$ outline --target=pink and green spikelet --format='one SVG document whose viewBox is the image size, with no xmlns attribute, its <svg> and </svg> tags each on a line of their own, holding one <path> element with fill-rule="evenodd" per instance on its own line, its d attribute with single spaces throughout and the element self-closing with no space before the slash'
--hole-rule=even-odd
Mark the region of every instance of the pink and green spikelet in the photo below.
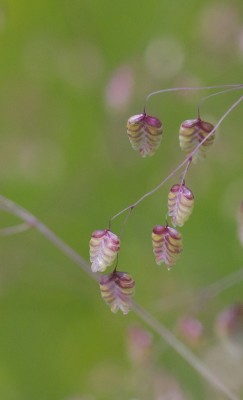
<svg viewBox="0 0 243 400">
<path fill-rule="evenodd" d="M 120 309 L 123 314 L 127 314 L 130 310 L 132 305 L 132 299 L 134 294 L 135 282 L 131 276 L 125 272 L 121 272 L 115 271 L 110 274 L 103 275 L 100 280 L 100 285 L 101 295 L 104 300 L 110 308 L 113 313 L 115 313 Z"/>
<path fill-rule="evenodd" d="M 157 265 L 164 263 L 169 269 L 174 265 L 178 259 L 182 250 L 182 237 L 180 232 L 173 228 L 167 225 L 163 226 L 158 225 L 153 228 L 152 235 L 152 240 L 153 250 L 155 257 Z"/>
<path fill-rule="evenodd" d="M 182 123 L 180 127 L 179 134 L 179 141 L 181 149 L 189 155 L 210 133 L 215 127 L 209 122 L 203 121 L 199 118 L 196 119 L 187 120 Z M 194 163 L 199 159 L 205 159 L 207 149 L 213 144 L 215 137 L 215 131 L 209 138 L 205 140 L 198 150 L 192 157 Z"/>
<path fill-rule="evenodd" d="M 191 190 L 183 184 L 176 184 L 172 186 L 168 195 L 168 214 L 171 218 L 172 224 L 175 226 L 183 226 L 190 216 L 193 210 L 194 204 L 194 196 Z"/>
<path fill-rule="evenodd" d="M 145 113 L 135 115 L 129 118 L 127 124 L 127 132 L 131 145 L 134 150 L 139 152 L 142 157 L 152 156 L 158 148 L 160 144 L 162 136 L 162 131 L 163 129 L 162 124 L 158 118 L 150 116 Z"/>
<path fill-rule="evenodd" d="M 91 266 L 92 272 L 102 272 L 106 270 L 106 268 L 110 266 L 114 261 L 120 248 L 120 240 L 117 235 L 111 232 L 111 231 L 107 229 L 105 230 L 97 230 L 93 232 L 90 242 L 90 256 Z"/>
</svg>

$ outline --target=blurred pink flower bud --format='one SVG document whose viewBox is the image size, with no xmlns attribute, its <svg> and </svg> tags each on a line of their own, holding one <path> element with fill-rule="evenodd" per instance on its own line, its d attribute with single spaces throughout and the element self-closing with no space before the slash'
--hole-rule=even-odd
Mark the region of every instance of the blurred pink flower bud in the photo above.
<svg viewBox="0 0 243 400">
<path fill-rule="evenodd" d="M 114 72 L 110 80 L 107 85 L 105 95 L 106 102 L 108 106 L 114 110 L 119 111 L 125 107 L 129 102 L 131 98 L 133 90 L 134 82 L 134 74 L 131 66 L 125 64 L 118 67 Z"/>
<path fill-rule="evenodd" d="M 128 347 L 128 353 L 131 360 L 134 364 L 136 364 L 140 365 L 146 363 L 150 358 L 152 346 L 152 335 L 147 331 L 141 328 L 137 327 L 131 327 L 128 332 L 128 342 L 127 340 Z"/>
<path fill-rule="evenodd" d="M 159 266 L 161 263 L 165 263 L 169 269 L 175 264 L 179 256 L 182 251 L 182 237 L 180 232 L 173 228 L 168 226 L 162 226 L 158 225 L 153 228 L 152 235 L 152 240 L 153 250 L 156 260 L 156 262 Z"/>
<path fill-rule="evenodd" d="M 108 229 L 104 230 L 97 230 L 93 232 L 90 242 L 90 254 L 91 268 L 93 272 L 101 272 L 105 271 L 107 267 L 111 265 L 115 259 L 117 254 L 120 249 L 120 241 L 117 235 L 116 235 L 109 230 Z"/>
<path fill-rule="evenodd" d="M 115 271 L 113 273 L 102 276 L 100 280 L 100 285 L 101 295 L 104 300 L 111 309 L 112 312 L 115 313 L 120 309 L 125 315 L 130 311 L 132 303 L 132 298 L 134 294 L 135 281 L 133 279 L 128 273 Z"/>
<path fill-rule="evenodd" d="M 162 123 L 156 117 L 150 116 L 145 113 L 137 115 L 135 115 L 129 118 L 127 124 L 127 132 L 131 145 L 133 149 L 139 152 L 142 157 L 152 156 L 158 148 L 160 144 L 162 136 Z"/>
<path fill-rule="evenodd" d="M 189 154 L 195 149 L 197 145 L 203 141 L 206 137 L 214 128 L 214 127 L 211 123 L 203 121 L 199 118 L 191 120 L 187 120 L 182 123 L 180 127 L 179 134 L 179 140 L 180 146 L 182 150 Z M 215 137 L 215 131 L 201 146 L 198 150 L 193 157 L 193 161 L 195 162 L 199 159 L 204 159 L 206 156 L 206 152 L 209 146 L 213 144 Z"/>
<path fill-rule="evenodd" d="M 178 329 L 179 331 L 188 342 L 192 345 L 196 345 L 201 341 L 203 332 L 203 326 L 201 322 L 197 319 L 192 317 L 187 316 L 180 319 L 178 325 Z"/>
<path fill-rule="evenodd" d="M 168 214 L 171 218 L 172 224 L 175 226 L 183 226 L 188 219 L 192 212 L 194 204 L 194 197 L 192 191 L 187 187 L 183 184 L 174 184 L 170 190 L 168 197 Z"/>
</svg>

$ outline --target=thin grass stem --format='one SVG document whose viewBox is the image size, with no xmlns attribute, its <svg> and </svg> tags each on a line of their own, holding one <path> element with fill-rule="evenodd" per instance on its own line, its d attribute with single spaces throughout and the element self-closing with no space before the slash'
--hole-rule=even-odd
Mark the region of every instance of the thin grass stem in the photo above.
<svg viewBox="0 0 243 400">
<path fill-rule="evenodd" d="M 228 84 L 224 85 L 207 86 L 195 87 L 184 87 L 170 88 L 158 90 L 151 93 L 146 97 L 145 102 L 145 107 L 150 98 L 156 95 L 165 93 L 181 91 L 197 91 L 206 90 L 226 88 L 239 89 L 243 88 L 243 84 Z M 144 111 L 145 113 L 145 108 L 144 106 Z"/>
<path fill-rule="evenodd" d="M 214 93 L 213 93 L 202 98 L 201 99 L 198 103 L 197 106 L 198 117 L 200 118 L 200 108 L 205 101 L 212 97 L 227 93 L 231 92 L 236 90 L 243 89 L 243 85 L 240 85 L 240 87 L 236 87 L 228 89 Z"/>
</svg>

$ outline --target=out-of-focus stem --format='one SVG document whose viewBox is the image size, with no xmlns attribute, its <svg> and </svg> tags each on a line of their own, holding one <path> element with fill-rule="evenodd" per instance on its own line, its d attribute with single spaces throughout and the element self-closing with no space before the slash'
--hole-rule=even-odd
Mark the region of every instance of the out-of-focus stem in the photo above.
<svg viewBox="0 0 243 400">
<path fill-rule="evenodd" d="M 161 337 L 179 354 L 202 376 L 213 386 L 226 396 L 229 400 L 239 400 L 239 397 L 232 392 L 220 379 L 201 362 L 199 358 L 198 358 L 179 340 L 163 325 L 155 318 L 147 310 L 143 308 L 138 304 L 134 302 L 133 305 L 133 309 L 140 318 L 142 320 Z"/>
<path fill-rule="evenodd" d="M 28 230 L 30 227 L 30 225 L 24 222 L 24 223 L 19 224 L 17 225 L 4 228 L 0 229 L 0 236 L 7 236 L 19 233 L 23 233 L 21 232 Z"/>
<path fill-rule="evenodd" d="M 207 304 L 210 301 L 221 293 L 230 288 L 242 282 L 243 280 L 243 268 L 241 268 L 231 273 L 208 285 L 203 287 L 196 288 L 192 290 L 186 290 L 172 295 L 174 296 L 168 296 L 154 303 L 153 304 L 153 308 L 158 312 L 167 312 L 172 309 L 183 306 L 187 305 L 189 309 L 193 314 L 201 311 Z"/>
<path fill-rule="evenodd" d="M 1 195 L 0 196 L 0 208 L 9 213 L 18 217 L 23 220 L 25 224 L 36 229 L 38 231 L 47 239 L 66 255 L 70 259 L 83 269 L 89 276 L 98 281 L 99 275 L 92 273 L 89 263 L 83 258 L 73 249 L 65 242 L 62 240 L 52 231 L 32 214 L 28 211 L 17 204 Z"/>
</svg>

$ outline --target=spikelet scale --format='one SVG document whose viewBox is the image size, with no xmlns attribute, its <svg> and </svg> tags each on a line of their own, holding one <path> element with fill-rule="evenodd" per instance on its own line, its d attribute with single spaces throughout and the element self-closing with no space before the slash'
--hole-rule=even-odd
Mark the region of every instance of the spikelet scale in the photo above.
<svg viewBox="0 0 243 400">
<path fill-rule="evenodd" d="M 122 272 L 114 271 L 113 273 L 102 276 L 100 280 L 100 285 L 101 295 L 103 299 L 107 304 L 110 308 L 113 313 L 115 313 L 120 309 L 124 315 L 130 311 L 132 303 L 132 299 L 134 294 L 135 282 L 131 276 L 127 272 Z"/>
<path fill-rule="evenodd" d="M 169 226 L 162 226 L 158 225 L 153 228 L 152 235 L 152 240 L 153 250 L 157 264 L 165 263 L 168 269 L 169 269 L 175 264 L 178 259 L 180 254 L 182 251 L 182 237 L 180 232 L 173 228 Z"/>
<path fill-rule="evenodd" d="M 158 148 L 160 144 L 162 136 L 162 123 L 156 117 L 150 116 L 145 113 L 141 114 L 135 115 L 129 118 L 127 124 L 127 132 L 131 145 L 134 150 L 139 152 L 142 157 L 152 156 Z"/>
<path fill-rule="evenodd" d="M 194 196 L 191 190 L 183 184 L 174 184 L 170 190 L 168 197 L 168 214 L 171 218 L 172 224 L 175 226 L 183 226 L 188 219 L 192 212 L 194 204 Z"/>
<path fill-rule="evenodd" d="M 105 271 L 107 267 L 113 263 L 120 248 L 120 241 L 117 235 L 116 235 L 109 230 L 108 229 L 104 230 L 97 230 L 93 232 L 90 242 L 90 254 L 91 268 L 93 272 L 101 272 Z"/>
<path fill-rule="evenodd" d="M 210 122 L 203 121 L 199 118 L 195 119 L 187 120 L 182 123 L 180 127 L 179 134 L 179 141 L 181 149 L 188 154 L 192 152 L 196 147 L 200 143 L 201 143 L 214 128 L 214 127 Z M 209 147 L 213 144 L 215 137 L 215 131 L 201 146 L 198 150 L 193 156 L 194 163 L 199 159 L 203 159 L 206 157 L 206 153 Z"/>
</svg>

